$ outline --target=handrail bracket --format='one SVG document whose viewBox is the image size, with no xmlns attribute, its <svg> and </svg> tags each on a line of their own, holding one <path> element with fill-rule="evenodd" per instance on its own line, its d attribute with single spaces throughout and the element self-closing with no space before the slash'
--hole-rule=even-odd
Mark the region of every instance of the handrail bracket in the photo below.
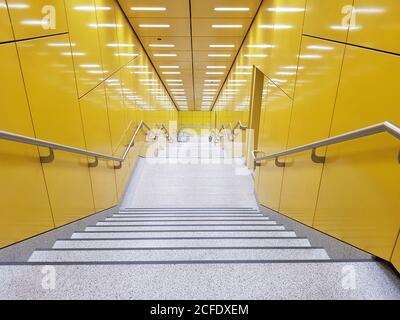
<svg viewBox="0 0 400 320">
<path fill-rule="evenodd" d="M 316 154 L 316 150 L 317 150 L 315 147 L 313 150 L 312 148 L 311 158 L 314 163 L 322 164 L 325 163 L 326 159 L 326 157 L 324 156 L 319 156 Z"/>
<path fill-rule="evenodd" d="M 49 155 L 45 156 L 40 156 L 40 162 L 43 163 L 49 163 L 53 162 L 55 158 L 53 149 L 51 148 L 49 148 Z"/>
<path fill-rule="evenodd" d="M 286 165 L 287 164 L 283 161 L 279 161 L 279 157 L 276 157 L 275 160 L 275 164 L 277 167 L 284 168 Z"/>
</svg>

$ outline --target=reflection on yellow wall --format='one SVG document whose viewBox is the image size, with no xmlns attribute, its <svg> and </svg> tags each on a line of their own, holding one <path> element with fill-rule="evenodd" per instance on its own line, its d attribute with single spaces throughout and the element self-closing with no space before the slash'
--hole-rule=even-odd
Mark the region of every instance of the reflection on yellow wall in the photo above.
<svg viewBox="0 0 400 320">
<path fill-rule="evenodd" d="M 211 129 L 211 112 L 195 111 L 183 111 L 178 113 L 178 128 L 181 129 L 191 129 L 195 130 L 198 134 L 200 134 L 202 130 L 207 130 Z"/>
<path fill-rule="evenodd" d="M 121 156 L 138 123 L 145 118 L 151 124 L 167 123 L 177 119 L 177 112 L 174 105 L 120 8 L 114 0 L 36 0 L 8 1 L 0 0 L 0 55 L 1 59 L 0 90 L 2 101 L 0 129 L 106 154 Z M 40 165 L 39 154 L 48 155 L 48 150 L 10 142 L 0 142 L 0 188 L 1 221 L 0 226 L 0 246 L 4 246 L 116 205 L 122 194 L 136 160 L 144 136 L 142 132 L 121 169 L 113 169 L 116 164 L 101 160 L 96 168 L 88 166 L 94 159 L 55 150 L 55 162 Z M 14 40 L 13 31 L 18 42 L 1 43 Z M 151 86 L 143 85 L 152 82 Z"/>
<path fill-rule="evenodd" d="M 399 2 L 395 0 L 334 0 L 330 1 L 310 0 L 272 0 L 263 2 L 221 91 L 214 109 L 217 128 L 240 120 L 239 111 L 248 112 L 250 107 L 252 70 L 254 66 L 264 73 L 269 87 L 264 89 L 263 102 L 260 118 L 259 149 L 268 154 L 385 121 L 400 125 L 399 100 L 399 48 L 400 29 Z M 257 192 L 261 203 L 389 261 L 394 248 L 400 225 L 399 211 L 400 205 L 396 183 L 400 179 L 397 159 L 399 144 L 390 135 L 381 134 L 376 136 L 355 141 L 318 149 L 318 155 L 328 155 L 325 165 L 312 162 L 309 152 L 300 153 L 279 160 L 286 161 L 286 168 L 277 167 L 272 159 L 256 169 L 256 180 Z M 393 259 L 398 260 L 398 244 Z"/>
</svg>

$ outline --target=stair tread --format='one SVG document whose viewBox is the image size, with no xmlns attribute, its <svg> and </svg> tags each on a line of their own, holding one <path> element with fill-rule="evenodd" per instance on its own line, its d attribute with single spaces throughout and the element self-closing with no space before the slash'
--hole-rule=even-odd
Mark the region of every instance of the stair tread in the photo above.
<svg viewBox="0 0 400 320">
<path fill-rule="evenodd" d="M 156 247 L 195 247 L 226 246 L 230 247 L 235 246 L 274 246 L 272 247 L 281 246 L 311 246 L 308 240 L 304 238 L 282 238 L 275 237 L 271 238 L 229 238 L 225 239 L 221 238 L 215 239 L 159 239 L 110 239 L 71 239 L 57 240 L 52 248 L 115 248 Z"/>
<path fill-rule="evenodd" d="M 148 221 L 144 222 L 136 221 L 100 221 L 96 223 L 97 226 L 106 225 L 133 225 L 137 226 L 144 225 L 171 226 L 178 225 L 214 225 L 212 226 L 219 225 L 271 225 L 278 224 L 274 221 L 266 220 L 264 221 Z"/>
<path fill-rule="evenodd" d="M 243 230 L 250 231 L 262 230 L 266 231 L 273 230 L 285 230 L 284 226 L 275 224 L 277 225 L 255 226 L 240 226 L 242 225 L 226 226 L 223 225 L 215 226 L 200 225 L 196 226 L 187 225 L 175 226 L 115 226 L 111 225 L 99 226 L 90 226 L 86 227 L 85 231 L 133 231 L 137 232 L 148 231 L 166 231 L 170 232 L 193 231 L 227 231 L 225 230 L 234 231 L 239 231 Z"/>
<path fill-rule="evenodd" d="M 73 250 L 45 250 L 35 251 L 29 259 L 30 262 L 38 262 L 43 261 L 52 262 L 69 261 L 67 262 L 80 261 L 129 261 L 133 262 L 138 261 L 186 261 L 195 260 L 200 261 L 204 260 L 209 261 L 213 260 L 217 261 L 258 260 L 325 260 L 330 259 L 325 250 L 321 248 L 302 248 L 242 249 L 218 249 L 211 248 L 207 249 L 188 249 L 148 250 L 144 249 L 132 250 Z"/>
<path fill-rule="evenodd" d="M 70 237 L 73 239 L 87 238 L 92 239 L 103 238 L 164 238 L 166 239 L 171 238 L 194 237 L 192 238 L 213 237 L 281 237 L 296 237 L 296 233 L 293 231 L 283 230 L 285 231 L 248 231 L 244 232 L 232 231 L 227 232 L 213 231 L 182 232 L 112 232 L 76 232 Z"/>
</svg>

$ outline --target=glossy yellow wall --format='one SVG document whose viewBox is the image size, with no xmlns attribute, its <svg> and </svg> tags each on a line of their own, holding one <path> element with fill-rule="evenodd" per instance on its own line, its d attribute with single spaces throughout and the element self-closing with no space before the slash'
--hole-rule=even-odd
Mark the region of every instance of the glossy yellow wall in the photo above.
<svg viewBox="0 0 400 320">
<path fill-rule="evenodd" d="M 177 111 L 119 6 L 115 0 L 18 0 L 0 1 L 0 93 L 2 106 L 0 112 L 0 129 L 110 155 L 121 156 L 138 123 L 144 119 L 153 125 L 177 119 Z M 44 164 L 39 163 L 39 155 L 47 155 L 49 150 L 8 142 L 0 142 L 0 236 L 0 248 L 13 243 L 116 205 L 121 197 L 145 137 L 142 133 L 121 169 L 115 171 L 113 162 L 100 161 L 98 166 L 89 168 L 88 163 L 95 161 L 86 157 L 55 151 L 55 162 Z M 149 80 L 153 81 L 152 91 L 142 84 Z"/>
<path fill-rule="evenodd" d="M 272 0 L 264 1 L 247 36 L 220 95 L 215 108 L 216 117 L 222 120 L 219 124 L 237 120 L 234 110 L 241 102 L 250 86 L 230 93 L 230 79 L 244 79 L 251 76 L 251 69 L 254 65 L 265 74 L 268 85 L 264 90 L 260 119 L 259 148 L 267 154 L 308 143 L 384 121 L 400 124 L 400 114 L 398 106 L 400 81 L 398 77 L 400 60 L 399 54 L 400 22 L 399 2 L 390 0 L 309 1 Z M 262 204 L 384 259 L 398 262 L 399 250 L 395 245 L 400 226 L 398 186 L 399 174 L 397 157 L 400 145 L 391 135 L 382 134 L 372 137 L 319 149 L 317 154 L 328 156 L 325 164 L 312 163 L 310 151 L 280 159 L 286 161 L 286 168 L 275 167 L 274 161 L 268 161 L 256 169 L 256 189 Z"/>
<path fill-rule="evenodd" d="M 182 111 L 178 113 L 178 129 L 191 129 L 195 131 L 195 132 L 199 134 L 203 131 L 209 131 L 211 128 L 211 112 L 193 111 Z"/>
</svg>

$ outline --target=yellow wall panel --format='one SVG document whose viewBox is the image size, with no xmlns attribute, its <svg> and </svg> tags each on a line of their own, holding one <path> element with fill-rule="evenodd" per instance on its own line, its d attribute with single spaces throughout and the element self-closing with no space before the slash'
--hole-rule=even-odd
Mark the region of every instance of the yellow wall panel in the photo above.
<svg viewBox="0 0 400 320">
<path fill-rule="evenodd" d="M 344 53 L 345 45 L 309 37 L 303 37 L 297 82 L 288 143 L 288 149 L 327 138 L 329 134 Z M 311 151 L 290 156 L 290 166 L 285 167 L 280 207 L 281 212 L 308 225 L 312 225 L 323 165 L 311 161 Z M 318 149 L 318 155 L 324 155 L 324 149 Z M 321 57 L 318 59 L 307 58 L 317 54 Z"/>
<path fill-rule="evenodd" d="M 115 2 L 112 0 L 95 0 L 96 7 L 97 23 L 101 48 L 101 52 L 103 64 L 103 69 L 105 76 L 111 74 L 117 70 L 120 66 L 120 61 L 118 44 L 117 29 L 123 27 L 116 23 L 115 8 Z"/>
<path fill-rule="evenodd" d="M 393 253 L 391 260 L 392 264 L 396 267 L 397 271 L 400 271 L 400 240 L 398 239 L 394 250 Z"/>
<path fill-rule="evenodd" d="M 267 58 L 254 58 L 254 64 L 258 67 L 258 59 L 265 59 L 271 65 L 269 73 L 265 74 L 278 86 L 291 97 L 293 97 L 296 74 L 294 71 L 286 68 L 296 66 L 298 61 L 298 55 L 303 27 L 305 0 L 274 0 L 271 5 L 268 5 L 267 11 L 272 10 L 273 19 L 272 20 L 272 25 L 266 24 L 262 24 L 257 26 L 263 30 L 267 30 L 273 26 L 274 30 L 272 38 L 272 48 Z M 281 8 L 295 8 L 299 10 L 284 12 Z"/>
<path fill-rule="evenodd" d="M 72 48 L 75 72 L 79 95 L 80 97 L 92 89 L 102 81 L 103 77 L 103 69 L 100 51 L 99 38 L 97 27 L 96 13 L 94 9 L 94 0 L 66 0 L 66 8 L 69 27 L 70 37 Z M 93 10 L 83 10 L 80 8 L 93 8 Z"/>
<path fill-rule="evenodd" d="M 400 174 L 398 161 L 399 143 L 387 133 L 340 144 L 328 148 L 327 159 L 323 173 L 319 198 L 315 218 L 314 226 L 319 229 L 389 261 L 399 230 L 400 218 L 398 212 L 400 205 L 400 198 L 397 191 Z M 332 136 L 387 120 L 400 124 L 400 114 L 398 106 L 394 102 L 400 100 L 397 75 L 400 71 L 400 60 L 398 56 L 347 46 L 331 132 Z"/>
<path fill-rule="evenodd" d="M 11 26 L 11 24 L 5 0 L 0 0 L 0 42 L 4 42 L 13 40 L 14 38 Z"/>
<path fill-rule="evenodd" d="M 292 101 L 282 90 L 266 79 L 266 84 L 268 81 L 268 94 L 263 102 L 265 110 L 264 114 L 263 125 L 259 132 L 263 134 L 259 139 L 260 150 L 264 151 L 267 154 L 278 152 L 286 149 L 287 141 L 292 105 Z M 279 205 L 282 179 L 283 175 L 283 168 L 275 166 L 274 161 L 268 161 L 263 163 L 259 170 L 259 176 L 258 195 L 261 203 L 266 206 L 275 210 L 279 210 Z"/>
<path fill-rule="evenodd" d="M 400 2 L 397 0 L 354 0 L 355 14 L 355 26 L 350 28 L 348 42 L 353 44 L 382 50 L 391 52 L 400 53 L 400 24 Z"/>
<path fill-rule="evenodd" d="M 68 32 L 65 12 L 64 1 L 62 0 L 7 0 L 10 15 L 15 36 L 16 39 L 24 39 Z"/>
<path fill-rule="evenodd" d="M 108 155 L 112 154 L 110 130 L 104 84 L 102 84 L 80 100 L 80 104 L 82 112 L 85 137 L 86 143 L 88 150 Z M 99 161 L 98 167 L 89 169 L 92 181 L 93 194 L 96 211 L 100 211 L 113 206 L 117 204 L 117 199 L 115 179 L 115 174 L 113 168 L 113 163 L 109 161 Z"/>
<path fill-rule="evenodd" d="M 54 228 L 52 216 L 50 208 L 42 169 L 39 160 L 39 153 L 36 147 L 24 145 L 13 142 L 0 141 L 0 247 L 16 242 L 35 234 Z M 7 131 L 34 137 L 28 103 L 26 97 L 15 44 L 0 44 L 0 84 L 1 105 L 0 112 L 0 130 Z"/>
<path fill-rule="evenodd" d="M 68 43 L 68 35 L 60 35 L 52 37 L 20 42 L 17 45 L 30 106 L 36 134 L 38 138 L 52 141 L 80 148 L 85 148 L 85 144 L 82 127 L 82 121 L 78 101 L 72 61 L 72 57 L 64 54 L 66 48 L 50 45 L 54 43 Z M 74 155 L 63 152 L 55 152 L 55 162 L 43 165 L 51 203 L 56 224 L 58 226 L 82 217 L 94 211 L 89 172 L 86 157 Z M 43 155 L 49 154 L 47 150 L 42 150 Z"/>
<path fill-rule="evenodd" d="M 138 53 L 137 51 L 138 41 L 132 31 L 130 25 L 121 9 L 117 6 L 115 11 L 116 15 L 116 22 L 118 26 L 117 29 L 118 45 L 120 60 L 120 64 L 124 65 L 131 61 L 133 58 L 137 57 Z"/>
<path fill-rule="evenodd" d="M 306 12 L 304 26 L 304 34 L 315 36 L 327 39 L 345 42 L 347 38 L 350 24 L 352 20 L 352 12 L 353 0 L 330 0 L 326 1 L 316 0 L 307 0 Z"/>
</svg>

